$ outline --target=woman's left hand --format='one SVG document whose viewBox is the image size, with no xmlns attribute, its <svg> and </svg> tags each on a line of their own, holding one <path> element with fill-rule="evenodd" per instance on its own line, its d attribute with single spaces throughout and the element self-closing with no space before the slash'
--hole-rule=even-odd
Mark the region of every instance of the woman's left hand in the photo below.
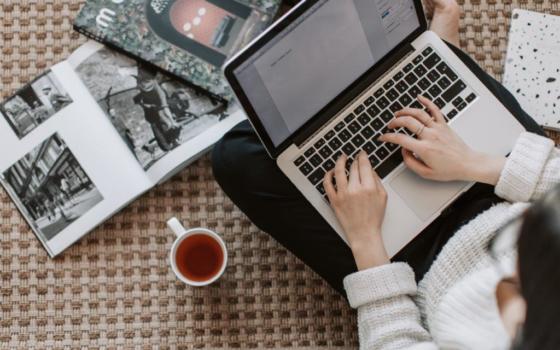
<svg viewBox="0 0 560 350">
<path fill-rule="evenodd" d="M 356 158 L 350 168 L 348 177 L 344 169 L 348 158 L 343 154 L 338 160 L 334 170 L 327 173 L 324 182 L 324 186 L 332 207 L 345 233 L 359 269 L 361 270 L 388 263 L 389 259 L 385 250 L 381 235 L 381 229 L 384 219 L 387 201 L 387 194 L 379 177 L 372 168 L 366 153 L 362 151 Z M 336 180 L 336 188 L 332 181 Z"/>
</svg>

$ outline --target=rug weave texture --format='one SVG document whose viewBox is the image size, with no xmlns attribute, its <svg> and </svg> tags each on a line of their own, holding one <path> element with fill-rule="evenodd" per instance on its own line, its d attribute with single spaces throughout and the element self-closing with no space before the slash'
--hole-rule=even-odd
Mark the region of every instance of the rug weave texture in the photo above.
<svg viewBox="0 0 560 350">
<path fill-rule="evenodd" d="M 356 316 L 343 299 L 302 263 L 248 221 L 223 193 L 213 179 L 209 159 L 205 156 L 169 181 L 143 196 L 56 259 L 49 259 L 29 228 L 3 190 L 0 194 L 0 349 L 133 348 L 143 349 L 256 348 L 357 348 Z M 72 30 L 72 21 L 84 1 L 66 0 L 3 0 L 0 5 L 1 95 L 6 97 L 53 64 L 64 59 L 85 40 Z M 168 265 L 168 254 L 173 238 L 164 223 L 172 216 L 177 216 L 189 227 L 206 226 L 222 234 L 230 251 L 228 270 L 219 283 L 209 288 L 188 288 L 177 282 Z M 525 1 L 467 0 L 463 2 L 461 45 L 495 76 L 501 77 L 511 9 L 517 7 L 560 14 L 560 1 L 539 0 Z"/>
</svg>

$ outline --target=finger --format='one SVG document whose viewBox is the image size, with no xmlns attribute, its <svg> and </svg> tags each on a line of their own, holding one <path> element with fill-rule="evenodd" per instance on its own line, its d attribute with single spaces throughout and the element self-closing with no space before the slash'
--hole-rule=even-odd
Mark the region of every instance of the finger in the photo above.
<svg viewBox="0 0 560 350">
<path fill-rule="evenodd" d="M 334 175 L 334 171 L 332 170 L 327 172 L 324 178 L 323 185 L 325 189 L 325 191 L 328 197 L 331 202 L 335 197 L 337 193 L 333 183 Z"/>
<path fill-rule="evenodd" d="M 373 170 L 371 164 L 365 151 L 361 151 L 357 159 L 358 159 L 361 184 L 369 186 L 375 185 L 375 181 L 373 175 Z"/>
<path fill-rule="evenodd" d="M 424 110 L 411 108 L 405 108 L 395 113 L 395 117 L 397 118 L 405 116 L 409 116 L 413 117 L 428 127 L 434 122 L 431 116 L 426 112 Z"/>
<path fill-rule="evenodd" d="M 416 153 L 421 153 L 422 149 L 422 145 L 421 141 L 410 136 L 399 133 L 388 133 L 379 137 L 379 141 L 392 143 L 400 146 Z"/>
<path fill-rule="evenodd" d="M 410 131 L 411 133 L 416 134 L 421 130 L 424 125 L 419 121 L 416 119 L 412 117 L 406 116 L 402 116 L 404 117 L 399 117 L 392 120 L 389 124 L 389 128 L 395 129 L 397 128 L 404 127 Z"/>
<path fill-rule="evenodd" d="M 421 161 L 414 156 L 413 152 L 402 148 L 402 153 L 404 161 L 407 167 L 420 176 L 426 178 L 432 170 Z"/>
<path fill-rule="evenodd" d="M 418 96 L 418 98 L 419 102 L 425 106 L 429 111 L 431 115 L 435 120 L 436 122 L 441 123 L 446 123 L 445 119 L 438 106 L 429 99 L 423 96 Z"/>
<path fill-rule="evenodd" d="M 354 159 L 350 167 L 349 176 L 349 180 L 348 185 L 351 186 L 359 186 L 360 182 L 360 175 L 358 162 L 357 158 L 355 159 Z"/>
<path fill-rule="evenodd" d="M 347 156 L 343 154 L 338 159 L 335 166 L 334 173 L 334 177 L 337 185 L 337 189 L 338 191 L 345 190 L 347 187 L 348 183 L 348 179 L 346 175 L 346 170 L 345 168 Z"/>
</svg>

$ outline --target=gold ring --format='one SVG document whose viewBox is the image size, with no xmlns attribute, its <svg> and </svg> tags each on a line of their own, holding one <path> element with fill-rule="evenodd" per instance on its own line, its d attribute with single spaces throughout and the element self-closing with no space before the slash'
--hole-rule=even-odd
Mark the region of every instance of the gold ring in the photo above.
<svg viewBox="0 0 560 350">
<path fill-rule="evenodd" d="M 418 137 L 420 137 L 424 130 L 425 130 L 426 126 L 427 125 L 422 124 L 421 128 L 420 126 L 419 128 L 415 134 Z"/>
</svg>

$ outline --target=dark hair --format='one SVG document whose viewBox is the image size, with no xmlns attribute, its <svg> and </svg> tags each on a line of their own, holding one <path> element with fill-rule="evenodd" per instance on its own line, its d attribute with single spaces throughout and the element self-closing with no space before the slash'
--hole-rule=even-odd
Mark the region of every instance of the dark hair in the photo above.
<svg viewBox="0 0 560 350">
<path fill-rule="evenodd" d="M 522 294 L 527 303 L 527 312 L 519 348 L 526 350 L 533 350 L 560 349 L 560 210 L 560 186 L 557 186 L 534 204 L 527 212 L 522 225 L 518 243 L 519 263 L 519 273 Z"/>
</svg>

